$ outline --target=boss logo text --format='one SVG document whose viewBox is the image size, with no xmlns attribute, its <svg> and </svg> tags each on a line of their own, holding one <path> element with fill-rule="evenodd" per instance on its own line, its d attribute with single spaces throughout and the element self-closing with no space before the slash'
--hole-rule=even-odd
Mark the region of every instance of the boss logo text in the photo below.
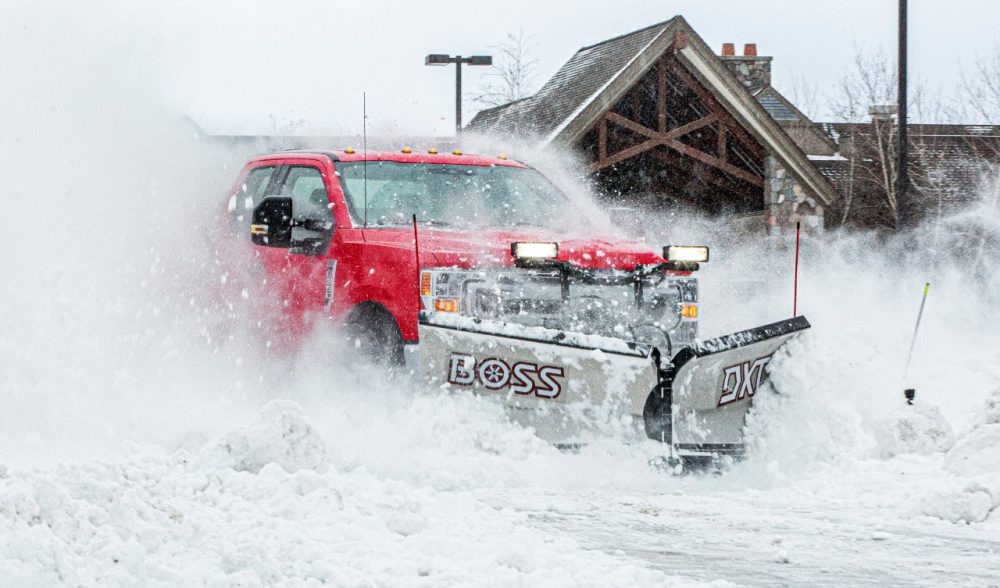
<svg viewBox="0 0 1000 588">
<path fill-rule="evenodd" d="M 499 358 L 489 358 L 479 361 L 471 355 L 452 352 L 448 368 L 448 382 L 455 385 L 468 386 L 474 385 L 477 379 L 486 389 L 496 391 L 509 386 L 512 392 L 519 395 L 534 395 L 542 398 L 553 399 L 559 396 L 562 390 L 562 380 L 565 375 L 563 367 L 536 364 L 529 362 L 517 362 L 511 365 Z"/>
</svg>

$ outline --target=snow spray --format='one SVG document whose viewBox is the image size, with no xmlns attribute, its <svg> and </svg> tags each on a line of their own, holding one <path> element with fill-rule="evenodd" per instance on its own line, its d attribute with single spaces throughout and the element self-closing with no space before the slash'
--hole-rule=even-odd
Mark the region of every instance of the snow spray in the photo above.
<svg viewBox="0 0 1000 588">
<path fill-rule="evenodd" d="M 917 318 L 903 374 L 903 380 L 905 381 L 907 376 L 922 316 L 929 291 L 930 284 L 929 282 L 924 285 L 923 295 L 919 309 Z M 912 405 L 915 397 L 915 388 L 908 388 L 903 391 L 908 404 Z"/>
</svg>

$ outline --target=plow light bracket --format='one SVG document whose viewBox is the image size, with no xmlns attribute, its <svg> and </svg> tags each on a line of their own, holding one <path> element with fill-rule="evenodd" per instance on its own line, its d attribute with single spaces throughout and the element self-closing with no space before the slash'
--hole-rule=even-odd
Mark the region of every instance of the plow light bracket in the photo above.
<svg viewBox="0 0 1000 588">
<path fill-rule="evenodd" d="M 558 244 L 554 242 L 511 242 L 511 254 L 515 261 L 519 265 L 526 265 L 537 264 L 549 260 L 554 260 L 558 255 Z"/>
<path fill-rule="evenodd" d="M 663 252 L 663 258 L 670 262 L 692 262 L 696 263 L 709 261 L 709 248 L 704 246 L 669 245 L 664 247 Z"/>
</svg>

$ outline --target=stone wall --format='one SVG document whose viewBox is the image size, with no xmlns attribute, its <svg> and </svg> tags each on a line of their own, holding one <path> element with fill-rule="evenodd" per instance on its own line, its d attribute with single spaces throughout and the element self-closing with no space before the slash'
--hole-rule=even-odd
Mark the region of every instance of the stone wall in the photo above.
<svg viewBox="0 0 1000 588">
<path fill-rule="evenodd" d="M 801 222 L 801 227 L 804 234 L 818 234 L 824 230 L 824 208 L 820 200 L 802 184 L 798 178 L 789 172 L 770 154 L 766 159 L 766 183 L 765 188 L 766 208 L 768 215 L 768 231 L 770 235 L 780 235 L 794 230 L 797 222 Z"/>
<path fill-rule="evenodd" d="M 771 65 L 772 57 L 766 56 L 720 56 L 724 64 L 749 91 L 753 92 L 763 87 L 771 85 Z"/>
</svg>

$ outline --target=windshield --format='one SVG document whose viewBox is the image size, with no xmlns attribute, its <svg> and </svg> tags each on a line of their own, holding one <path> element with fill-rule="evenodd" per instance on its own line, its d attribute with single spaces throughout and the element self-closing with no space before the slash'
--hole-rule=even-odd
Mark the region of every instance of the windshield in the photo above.
<svg viewBox="0 0 1000 588">
<path fill-rule="evenodd" d="M 342 162 L 337 164 L 337 171 L 351 215 L 356 225 L 365 223 L 365 203 L 367 191 L 367 226 L 393 226 L 410 224 L 415 213 L 418 222 L 441 226 L 478 227 L 540 226 L 559 229 L 561 219 L 565 225 L 566 196 L 535 170 L 508 166 L 483 166 L 440 164 L 417 164 L 375 161 L 367 161 L 367 188 L 363 162 Z"/>
</svg>

